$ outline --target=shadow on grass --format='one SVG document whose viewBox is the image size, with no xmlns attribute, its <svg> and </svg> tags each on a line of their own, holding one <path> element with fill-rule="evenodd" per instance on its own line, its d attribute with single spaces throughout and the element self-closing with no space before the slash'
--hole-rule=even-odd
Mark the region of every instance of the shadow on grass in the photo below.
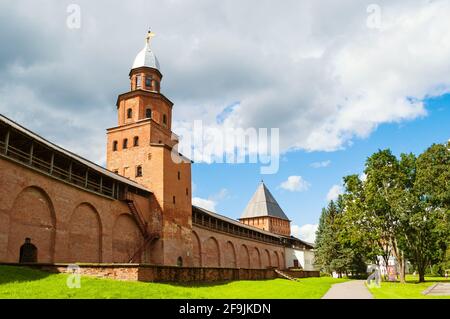
<svg viewBox="0 0 450 319">
<path fill-rule="evenodd" d="M 431 283 L 450 283 L 450 278 L 440 277 L 425 277 L 425 281 L 423 282 L 419 282 L 419 277 L 417 276 L 408 275 L 406 279 L 406 284 L 412 284 Z M 399 280 L 395 281 L 391 281 L 383 280 L 383 282 L 390 283 L 400 283 L 400 281 Z"/>
<path fill-rule="evenodd" d="M 439 278 L 440 277 L 435 277 L 433 278 L 428 278 L 430 279 L 425 278 L 425 282 L 422 282 L 423 283 L 450 283 L 450 279 L 446 279 L 445 277 Z M 409 279 L 405 281 L 407 282 L 405 283 L 415 284 L 417 284 L 422 283 L 418 281 L 420 280 L 418 279 Z"/>
<path fill-rule="evenodd" d="M 0 285 L 9 283 L 18 282 L 26 282 L 44 279 L 53 274 L 37 270 L 24 266 L 12 266 L 0 265 Z"/>
</svg>

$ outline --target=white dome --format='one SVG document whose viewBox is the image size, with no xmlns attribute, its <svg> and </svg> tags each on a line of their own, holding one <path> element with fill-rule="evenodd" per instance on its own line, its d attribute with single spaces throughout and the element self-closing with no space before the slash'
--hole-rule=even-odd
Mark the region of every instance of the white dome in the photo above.
<svg viewBox="0 0 450 319">
<path fill-rule="evenodd" d="M 149 32 L 149 34 L 146 39 L 146 42 L 144 47 L 137 55 L 134 61 L 132 68 L 133 69 L 141 67 L 147 67 L 154 68 L 159 70 L 160 67 L 159 62 L 155 55 L 150 48 L 150 40 L 153 35 L 153 34 Z"/>
</svg>

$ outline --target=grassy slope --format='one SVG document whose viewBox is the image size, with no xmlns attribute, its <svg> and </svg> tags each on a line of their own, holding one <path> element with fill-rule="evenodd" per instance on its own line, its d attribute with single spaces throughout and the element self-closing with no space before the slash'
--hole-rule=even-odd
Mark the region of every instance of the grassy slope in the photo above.
<svg viewBox="0 0 450 319">
<path fill-rule="evenodd" d="M 180 285 L 153 283 L 129 282 L 82 277 L 80 289 L 69 289 L 66 285 L 67 275 L 61 274 L 51 274 L 26 268 L 0 266 L 0 298 L 103 298 L 178 298 L 182 299 L 189 298 L 266 298 L 321 298 L 332 284 L 345 281 L 345 279 L 335 279 L 327 277 L 317 278 L 306 278 L 296 282 L 280 279 L 256 281 L 240 281 L 212 284 Z"/>
<path fill-rule="evenodd" d="M 445 280 L 445 278 L 439 277 L 426 277 L 426 283 L 418 283 L 418 276 L 407 275 L 407 284 L 402 284 L 395 282 L 381 282 L 381 288 L 374 287 L 369 289 L 376 299 L 443 299 L 450 299 L 450 296 L 428 296 L 422 295 L 422 292 L 431 286 L 439 282 L 450 282 L 450 280 Z"/>
</svg>

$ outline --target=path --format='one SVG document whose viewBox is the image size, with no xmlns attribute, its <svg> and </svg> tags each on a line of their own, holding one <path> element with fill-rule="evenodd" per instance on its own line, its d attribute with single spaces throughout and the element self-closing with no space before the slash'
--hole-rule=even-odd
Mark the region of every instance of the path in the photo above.
<svg viewBox="0 0 450 319">
<path fill-rule="evenodd" d="M 323 299 L 373 299 L 373 297 L 365 285 L 365 280 L 352 280 L 347 282 L 342 283 L 334 284 L 322 298 Z"/>
<path fill-rule="evenodd" d="M 423 293 L 424 295 L 437 296 L 450 296 L 450 283 L 437 283 L 424 291 Z"/>
</svg>

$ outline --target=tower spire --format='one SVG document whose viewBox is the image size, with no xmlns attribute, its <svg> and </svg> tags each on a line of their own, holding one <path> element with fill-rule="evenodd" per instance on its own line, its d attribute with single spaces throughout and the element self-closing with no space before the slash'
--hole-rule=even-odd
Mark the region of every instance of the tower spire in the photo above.
<svg viewBox="0 0 450 319">
<path fill-rule="evenodd" d="M 151 47 L 151 41 L 152 39 L 156 34 L 149 29 L 145 38 L 145 44 L 142 50 L 137 54 L 133 64 L 132 69 L 138 68 L 141 67 L 148 67 L 153 68 L 159 70 L 159 63 L 154 53 L 152 52 Z"/>
<path fill-rule="evenodd" d="M 149 29 L 147 33 L 146 40 L 147 47 L 148 46 L 150 46 L 150 42 L 151 40 L 156 34 Z"/>
</svg>

